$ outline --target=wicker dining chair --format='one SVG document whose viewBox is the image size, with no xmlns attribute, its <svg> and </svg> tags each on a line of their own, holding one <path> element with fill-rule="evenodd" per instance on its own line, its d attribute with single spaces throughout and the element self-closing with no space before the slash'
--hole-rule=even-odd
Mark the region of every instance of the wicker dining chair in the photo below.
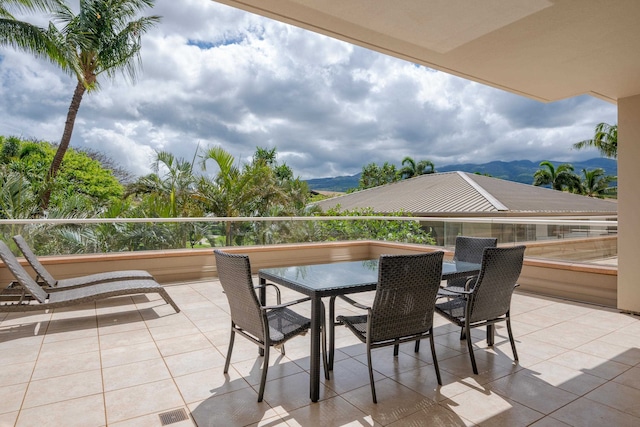
<svg viewBox="0 0 640 427">
<path fill-rule="evenodd" d="M 478 264 L 482 263 L 483 249 L 489 247 L 497 247 L 497 238 L 470 237 L 466 236 L 457 236 L 456 238 L 453 261 L 460 261 Z M 471 276 L 467 277 L 456 278 L 448 280 L 444 289 L 449 291 L 457 289 L 468 289 L 467 284 L 475 282 L 476 277 Z"/>
<path fill-rule="evenodd" d="M 252 280 L 250 262 L 248 255 L 232 254 L 219 250 L 214 250 L 218 275 L 221 284 L 228 300 L 231 317 L 231 332 L 224 370 L 224 374 L 228 373 L 236 332 L 258 346 L 264 354 L 262 374 L 258 397 L 258 403 L 263 400 L 264 391 L 269 363 L 269 351 L 271 347 L 278 346 L 284 355 L 284 343 L 293 337 L 304 334 L 309 330 L 311 323 L 310 319 L 295 312 L 287 307 L 311 300 L 309 296 L 286 303 L 281 303 L 279 288 L 273 284 L 268 284 L 264 286 L 273 286 L 277 291 L 277 305 L 268 306 L 260 304 L 255 291 L 261 286 L 255 286 Z M 326 346 L 325 329 L 323 323 L 322 332 L 323 358 L 326 378 L 328 378 L 328 371 L 326 363 Z M 324 311 L 321 316 L 324 320 Z"/>
<path fill-rule="evenodd" d="M 472 328 L 487 326 L 487 345 L 492 346 L 494 342 L 495 324 L 499 322 L 506 322 L 508 334 L 514 358 L 517 362 L 518 358 L 510 320 L 510 307 L 512 295 L 515 288 L 522 269 L 525 246 L 513 246 L 515 247 L 485 248 L 483 252 L 481 270 L 476 281 L 469 290 L 461 289 L 451 293 L 457 293 L 458 297 L 453 297 L 443 302 L 436 303 L 435 308 L 437 312 L 452 322 L 463 328 L 468 347 L 474 374 L 478 374 L 470 332 Z"/>
<path fill-rule="evenodd" d="M 373 402 L 377 403 L 373 374 L 371 349 L 394 345 L 394 356 L 398 355 L 398 345 L 405 342 L 413 341 L 428 337 L 430 338 L 432 356 L 438 384 L 442 384 L 435 350 L 433 331 L 433 323 L 434 307 L 442 273 L 443 252 L 439 252 L 411 255 L 381 255 L 379 259 L 378 281 L 372 306 L 367 307 L 345 296 L 339 297 L 356 307 L 367 311 L 367 315 L 345 316 L 338 316 L 336 320 L 344 325 L 356 335 L 366 346 L 370 383 Z"/>
</svg>

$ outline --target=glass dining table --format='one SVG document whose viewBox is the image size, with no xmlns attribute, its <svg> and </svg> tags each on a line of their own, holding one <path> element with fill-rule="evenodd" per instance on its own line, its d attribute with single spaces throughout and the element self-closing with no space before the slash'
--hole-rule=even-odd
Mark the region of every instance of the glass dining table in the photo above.
<svg viewBox="0 0 640 427">
<path fill-rule="evenodd" d="M 260 285 L 270 282 L 299 292 L 311 298 L 310 393 L 310 399 L 314 402 L 318 401 L 320 385 L 320 365 L 321 346 L 320 341 L 324 312 L 322 305 L 322 298 L 363 292 L 375 290 L 378 278 L 378 259 L 368 260 L 297 266 L 281 267 L 260 269 L 258 273 Z M 443 261 L 442 280 L 477 275 L 480 270 L 480 264 L 456 261 Z M 260 287 L 260 294 L 261 303 L 265 304 L 266 297 L 264 287 Z M 329 343 L 334 343 L 331 337 Z"/>
</svg>

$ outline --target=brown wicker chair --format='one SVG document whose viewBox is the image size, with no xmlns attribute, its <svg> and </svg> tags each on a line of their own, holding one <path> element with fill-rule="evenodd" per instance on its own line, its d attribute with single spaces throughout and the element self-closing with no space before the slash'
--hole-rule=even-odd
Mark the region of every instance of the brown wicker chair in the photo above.
<svg viewBox="0 0 640 427">
<path fill-rule="evenodd" d="M 51 291 L 60 288 L 64 288 L 68 289 L 78 287 L 104 282 L 126 280 L 132 279 L 139 280 L 154 279 L 152 275 L 148 272 L 143 270 L 126 270 L 105 272 L 84 276 L 58 280 L 54 278 L 44 266 L 40 262 L 24 238 L 20 235 L 15 235 L 13 239 L 29 264 L 37 274 L 36 278 L 36 282 L 40 282 Z"/>
<path fill-rule="evenodd" d="M 413 255 L 381 255 L 379 260 L 378 281 L 372 306 L 366 307 L 345 296 L 339 296 L 354 306 L 367 311 L 367 315 L 345 316 L 338 316 L 337 321 L 347 326 L 366 346 L 371 390 L 373 402 L 377 404 L 371 356 L 371 349 L 394 345 L 394 356 L 398 355 L 398 345 L 405 342 L 414 341 L 429 337 L 438 384 L 442 384 L 435 350 L 433 335 L 433 323 L 434 307 L 442 273 L 443 251 Z"/>
<path fill-rule="evenodd" d="M 508 334 L 514 358 L 517 362 L 518 359 L 510 321 L 510 305 L 513 292 L 522 269 L 525 246 L 515 246 L 503 248 L 485 248 L 483 253 L 481 270 L 477 280 L 469 290 L 461 289 L 455 292 L 459 295 L 444 302 L 436 303 L 435 310 L 452 322 L 462 327 L 466 338 L 474 374 L 478 374 L 470 332 L 472 328 L 487 326 L 487 343 L 491 346 L 494 340 L 494 323 L 506 321 Z"/>
<path fill-rule="evenodd" d="M 71 306 L 103 299 L 110 297 L 143 293 L 157 293 L 179 313 L 179 308 L 160 284 L 153 280 L 128 280 L 100 283 L 69 289 L 63 289 L 49 293 L 39 285 L 34 280 L 21 265 L 5 243 L 0 240 L 0 257 L 8 269 L 12 272 L 22 289 L 22 296 L 18 302 L 9 304 L 0 304 L 0 312 L 7 311 L 24 311 L 41 310 Z M 33 304 L 24 298 L 29 295 L 38 302 Z"/>
<path fill-rule="evenodd" d="M 308 297 L 281 304 L 279 288 L 272 284 L 267 284 L 277 289 L 277 306 L 261 306 L 255 290 L 261 286 L 254 286 L 251 274 L 250 261 L 248 255 L 232 254 L 219 250 L 214 250 L 218 275 L 221 284 L 228 300 L 231 317 L 231 330 L 230 341 L 223 373 L 228 373 L 236 332 L 257 345 L 264 354 L 262 376 L 258 396 L 258 403 L 263 400 L 264 391 L 269 363 L 269 351 L 271 346 L 279 346 L 284 355 L 284 343 L 293 337 L 305 334 L 310 327 L 311 320 L 288 308 L 293 305 L 309 301 Z M 322 332 L 323 356 L 325 375 L 328 380 L 328 371 L 326 363 L 326 348 L 325 329 L 323 324 Z"/>
<path fill-rule="evenodd" d="M 455 246 L 453 260 L 473 263 L 478 264 L 482 263 L 483 250 L 487 247 L 497 247 L 497 238 L 490 238 L 457 236 Z M 478 277 L 467 277 L 457 278 L 448 280 L 443 292 L 440 292 L 440 296 L 448 296 L 447 291 L 454 291 L 464 289 L 468 289 L 468 285 L 474 282 Z"/>
</svg>

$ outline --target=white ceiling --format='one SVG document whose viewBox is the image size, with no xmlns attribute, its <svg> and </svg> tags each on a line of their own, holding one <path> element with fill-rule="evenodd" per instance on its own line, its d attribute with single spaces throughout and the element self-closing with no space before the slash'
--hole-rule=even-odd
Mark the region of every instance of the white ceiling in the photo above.
<svg viewBox="0 0 640 427">
<path fill-rule="evenodd" d="M 615 103 L 620 98 L 640 94 L 640 0 L 352 0 L 214 0 L 219 2 L 443 71 L 542 101 L 552 101 L 588 93 Z"/>
</svg>

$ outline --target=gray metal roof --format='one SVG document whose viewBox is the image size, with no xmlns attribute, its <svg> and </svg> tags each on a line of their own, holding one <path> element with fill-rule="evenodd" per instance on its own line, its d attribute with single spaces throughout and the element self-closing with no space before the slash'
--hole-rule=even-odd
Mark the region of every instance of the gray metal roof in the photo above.
<svg viewBox="0 0 640 427">
<path fill-rule="evenodd" d="M 617 202 L 587 197 L 500 179 L 462 172 L 448 172 L 425 175 L 325 200 L 317 203 L 321 209 L 326 210 L 340 205 L 342 210 L 371 207 L 376 213 L 389 213 L 401 211 L 418 216 L 509 216 L 582 215 L 617 215 Z"/>
</svg>

